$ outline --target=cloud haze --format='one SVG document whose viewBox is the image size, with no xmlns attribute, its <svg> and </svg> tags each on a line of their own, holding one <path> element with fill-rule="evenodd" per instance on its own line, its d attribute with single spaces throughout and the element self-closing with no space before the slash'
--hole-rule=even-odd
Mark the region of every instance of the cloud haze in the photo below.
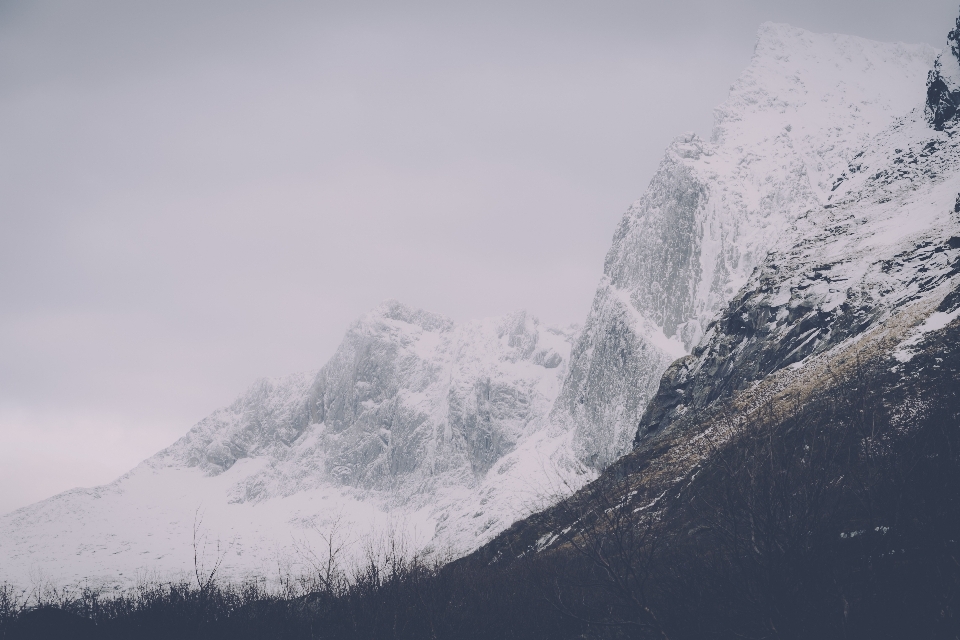
<svg viewBox="0 0 960 640">
<path fill-rule="evenodd" d="M 104 483 L 163 446 L 257 378 L 317 368 L 331 355 L 350 321 L 388 297 L 462 319 L 526 308 L 550 323 L 581 322 L 586 313 L 615 224 L 630 202 L 639 196 L 672 136 L 688 129 L 708 134 L 713 111 L 751 55 L 757 25 L 766 19 L 885 40 L 926 41 L 940 47 L 958 8 L 953 2 L 518 2 L 452 3 L 323 2 L 39 2 L 0 3 L 0 440 L 0 513 L 74 486 Z"/>
</svg>

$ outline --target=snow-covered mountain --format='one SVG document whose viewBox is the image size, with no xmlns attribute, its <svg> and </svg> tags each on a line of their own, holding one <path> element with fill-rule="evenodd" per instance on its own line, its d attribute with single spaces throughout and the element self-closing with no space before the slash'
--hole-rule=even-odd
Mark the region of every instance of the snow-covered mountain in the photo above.
<svg viewBox="0 0 960 640">
<path fill-rule="evenodd" d="M 668 366 L 642 416 L 631 451 L 606 469 L 596 484 L 536 516 L 517 523 L 475 554 L 481 561 L 498 562 L 566 544 L 590 526 L 598 492 L 611 491 L 601 504 L 630 518 L 650 517 L 684 540 L 698 532 L 684 519 L 669 521 L 669 509 L 695 503 L 700 473 L 731 473 L 729 452 L 776 425 L 795 434 L 811 423 L 839 442 L 845 429 L 859 434 L 855 440 L 868 458 L 901 446 L 894 434 L 912 434 L 921 424 L 948 431 L 959 424 L 958 336 L 960 328 L 960 131 L 960 19 L 924 83 L 902 99 L 913 106 L 839 156 L 847 160 L 832 166 L 828 190 L 787 202 L 808 206 L 792 220 L 779 220 L 777 235 L 735 296 L 724 304 L 693 350 Z M 846 404 L 850 413 L 838 413 L 818 423 L 814 413 Z M 711 488 L 737 494 L 714 474 Z M 852 40 L 860 51 L 884 51 L 876 45 Z M 913 466 L 907 473 L 880 466 L 878 473 L 924 474 Z M 895 429 L 878 435 L 876 415 Z M 766 476 L 761 492 L 783 490 Z M 723 183 L 716 180 L 702 187 L 708 193 Z M 780 509 L 783 493 L 772 493 Z M 757 539 L 771 531 L 757 528 Z M 777 175 L 775 163 L 770 172 L 772 183 Z M 577 367 L 577 346 L 570 366 Z"/>
<path fill-rule="evenodd" d="M 960 300 L 954 292 L 960 283 L 960 142 L 956 134 L 960 71 L 960 19 L 949 35 L 949 48 L 938 56 L 923 91 L 914 93 L 916 106 L 864 142 L 846 164 L 835 169 L 830 193 L 821 205 L 812 207 L 781 231 L 782 238 L 719 317 L 691 356 L 675 363 L 640 423 L 638 441 L 745 389 L 781 370 L 804 371 L 807 361 L 829 359 L 831 354 L 853 349 L 863 359 L 890 356 L 905 363 L 925 332 L 941 329 L 960 316 Z"/>
<path fill-rule="evenodd" d="M 236 491 L 235 502 L 255 501 L 287 495 L 328 483 L 364 490 L 386 491 L 394 504 L 405 504 L 449 486 L 471 484 L 518 446 L 531 422 L 543 416 L 551 406 L 566 370 L 571 332 L 544 326 L 522 311 L 507 317 L 456 325 L 446 318 L 389 301 L 354 325 L 332 358 L 319 372 L 259 383 L 230 406 L 204 419 L 177 443 L 154 458 L 156 464 L 198 468 L 211 475 L 222 473 L 244 458 L 268 459 L 275 463 L 250 475 Z"/>
<path fill-rule="evenodd" d="M 577 457 L 594 468 L 602 468 L 630 449 L 637 424 L 668 365 L 700 342 L 705 328 L 742 287 L 786 229 L 805 212 L 828 204 L 836 177 L 871 138 L 923 102 L 926 78 L 937 53 L 931 46 L 880 43 L 846 35 L 819 35 L 785 25 L 762 24 L 752 62 L 732 86 L 728 100 L 715 111 L 715 127 L 709 142 L 689 133 L 675 139 L 645 193 L 623 216 L 604 264 L 604 274 L 582 333 L 573 348 L 569 374 L 551 418 L 573 430 Z"/>
<path fill-rule="evenodd" d="M 950 132 L 935 132 L 922 105 L 937 51 L 925 45 L 882 44 L 848 36 L 814 34 L 784 25 L 762 25 L 755 55 L 716 114 L 716 126 L 709 141 L 687 133 L 673 143 L 644 195 L 624 215 L 604 264 L 604 274 L 582 331 L 550 328 L 524 313 L 462 324 L 396 303 L 386 303 L 353 325 L 333 358 L 320 371 L 256 384 L 229 407 L 213 412 L 179 441 L 104 488 L 74 490 L 0 517 L 0 578 L 16 582 L 135 579 L 138 571 L 173 572 L 192 569 L 195 533 L 202 559 L 223 556 L 224 573 L 274 575 L 291 561 L 309 564 L 323 537 L 336 529 L 342 540 L 360 549 L 370 531 L 398 530 L 411 545 L 457 555 L 479 547 L 521 517 L 578 488 L 628 449 L 666 368 L 692 350 L 700 357 L 719 339 L 716 321 L 751 290 L 772 295 L 766 320 L 845 308 L 839 288 L 810 262 L 859 255 L 863 266 L 886 237 L 903 208 L 928 197 L 939 208 L 952 186 L 919 192 L 897 171 L 916 171 L 917 185 L 946 167 L 927 147 L 949 144 Z M 882 277 L 882 267 L 844 267 L 845 277 Z M 777 290 L 762 288 L 782 259 L 798 266 L 777 273 Z M 794 288 L 826 297 L 793 306 Z M 859 197 L 881 205 L 880 214 L 856 212 Z M 856 242 L 831 233 L 837 226 L 856 230 Z M 801 347 L 827 339 L 800 332 Z M 928 230 L 944 222 L 939 212 L 925 217 Z M 897 280 L 892 286 L 906 296 L 912 283 Z M 712 366 L 722 367 L 729 352 L 718 351 Z M 953 72 L 942 59 L 933 74 Z"/>
<path fill-rule="evenodd" d="M 204 541 L 207 563 L 225 553 L 222 570 L 231 575 L 277 575 L 278 566 L 308 562 L 334 529 L 347 548 L 340 560 L 365 552 L 378 536 L 396 535 L 411 547 L 430 548 L 441 554 L 461 554 L 554 497 L 565 483 L 581 484 L 575 477 L 584 471 L 565 455 L 564 434 L 544 434 L 541 421 L 552 405 L 566 371 L 572 331 L 546 327 L 525 313 L 459 324 L 443 317 L 388 301 L 353 325 L 332 359 L 317 372 L 258 382 L 230 405 L 206 417 L 177 442 L 105 487 L 74 490 L 4 516 L 0 522 L 2 577 L 21 584 L 41 578 L 63 583 L 86 579 L 134 578 L 139 568 L 165 575 L 192 568 L 194 532 Z"/>
</svg>

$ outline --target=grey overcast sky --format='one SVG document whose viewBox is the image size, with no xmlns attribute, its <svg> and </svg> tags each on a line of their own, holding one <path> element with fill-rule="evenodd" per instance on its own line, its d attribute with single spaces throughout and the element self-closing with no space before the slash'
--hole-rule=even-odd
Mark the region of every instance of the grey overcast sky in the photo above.
<svg viewBox="0 0 960 640">
<path fill-rule="evenodd" d="M 959 8 L 955 1 L 748 0 L 395 2 L 0 0 L 0 513 L 73 487 L 106 483 L 170 442 L 259 377 L 319 368 L 333 352 L 350 321 L 389 297 L 460 319 L 497 315 L 524 307 L 551 324 L 583 321 L 615 226 L 629 203 L 639 197 L 673 135 L 690 130 L 709 133 L 713 110 L 750 57 L 758 24 L 767 20 L 879 39 L 942 44 Z"/>
</svg>

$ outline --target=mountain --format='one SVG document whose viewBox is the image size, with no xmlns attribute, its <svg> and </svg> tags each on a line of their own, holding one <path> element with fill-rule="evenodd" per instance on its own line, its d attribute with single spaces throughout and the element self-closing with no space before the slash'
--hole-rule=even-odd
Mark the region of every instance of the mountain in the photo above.
<svg viewBox="0 0 960 640">
<path fill-rule="evenodd" d="M 201 559 L 209 565 L 223 556 L 221 571 L 228 575 L 270 575 L 312 562 L 329 535 L 351 548 L 340 558 L 349 560 L 392 535 L 417 549 L 428 545 L 437 553 L 463 553 L 548 500 L 583 470 L 564 456 L 563 434 L 544 434 L 540 424 L 557 396 L 567 365 L 572 331 L 547 327 L 526 313 L 458 324 L 444 317 L 388 301 L 353 325 L 330 361 L 320 371 L 257 382 L 228 407 L 215 411 L 175 443 L 108 486 L 70 491 L 0 518 L 0 553 L 4 578 L 19 583 L 134 580 L 146 570 L 162 576 L 193 570 L 193 544 L 199 539 Z"/>
<path fill-rule="evenodd" d="M 529 552 L 563 548 L 584 534 L 596 510 L 597 487 L 616 487 L 607 499 L 613 513 L 649 513 L 666 528 L 659 533 L 687 540 L 707 525 L 691 524 L 691 510 L 716 525 L 716 500 L 774 490 L 788 473 L 808 473 L 805 480 L 767 506 L 800 523 L 813 507 L 832 526 L 896 536 L 916 536 L 909 529 L 942 507 L 937 526 L 955 522 L 955 486 L 941 478 L 915 499 L 927 512 L 906 514 L 905 497 L 936 468 L 953 474 L 955 459 L 937 468 L 946 449 L 911 449 L 933 432 L 952 440 L 960 421 L 960 178 L 960 114 L 950 106 L 958 94 L 953 78 L 960 78 L 960 19 L 945 51 L 939 54 L 923 86 L 911 94 L 915 105 L 838 157 L 818 202 L 804 199 L 805 211 L 779 227 L 777 238 L 732 299 L 724 305 L 691 353 L 668 366 L 639 422 L 631 451 L 606 469 L 597 481 L 555 506 L 517 523 L 476 554 L 486 562 L 508 560 Z M 776 433 L 783 443 L 804 436 L 808 443 L 781 459 L 773 469 L 757 470 L 754 452 L 761 448 L 773 463 L 775 452 L 756 440 Z M 846 514 L 838 505 L 851 497 L 831 493 L 852 477 L 859 484 L 843 488 L 857 499 Z M 874 540 L 866 552 L 872 564 L 895 552 Z M 836 452 L 804 471 L 805 458 L 837 446 Z M 750 470 L 749 489 L 731 486 L 742 465 Z M 912 538 L 906 553 L 936 554 Z M 805 503 L 801 514 L 793 501 L 809 497 L 818 490 L 817 504 Z M 893 485 L 899 493 L 877 500 L 872 494 Z M 851 537 L 839 528 L 829 532 L 831 540 Z M 769 535 L 739 521 L 750 535 Z M 711 496 L 694 510 L 698 495 Z M 773 517 L 752 511 L 746 518 Z"/>
<path fill-rule="evenodd" d="M 257 383 L 230 406 L 212 413 L 177 442 L 106 487 L 73 490 L 0 517 L 1 578 L 17 583 L 135 580 L 146 570 L 165 574 L 193 570 L 194 551 L 207 567 L 220 560 L 225 575 L 276 575 L 310 566 L 331 536 L 358 552 L 392 535 L 444 558 L 478 549 L 497 557 L 546 544 L 559 535 L 554 510 L 535 513 L 586 485 L 639 442 L 630 459 L 681 430 L 682 416 L 696 416 L 778 372 L 797 373 L 801 365 L 888 321 L 905 305 L 942 291 L 954 266 L 949 217 L 958 188 L 949 183 L 952 130 L 937 131 L 922 103 L 937 51 L 927 46 L 877 43 L 849 36 L 818 35 L 784 25 L 761 26 L 754 57 L 716 113 L 716 125 L 709 141 L 687 133 L 674 141 L 643 196 L 628 210 L 615 234 L 592 307 L 581 331 L 548 327 L 525 313 L 461 324 L 399 303 L 385 303 L 352 326 L 332 359 L 319 371 Z M 897 220 L 906 207 L 923 231 L 897 235 Z M 940 57 L 931 79 L 953 73 L 952 59 Z M 942 80 L 947 103 L 955 85 Z"/>
</svg>

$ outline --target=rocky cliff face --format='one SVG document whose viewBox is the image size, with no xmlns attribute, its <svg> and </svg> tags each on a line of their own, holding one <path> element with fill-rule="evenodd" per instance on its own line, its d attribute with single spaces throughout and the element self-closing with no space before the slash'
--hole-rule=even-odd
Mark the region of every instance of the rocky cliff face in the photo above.
<svg viewBox="0 0 960 640">
<path fill-rule="evenodd" d="M 571 331 L 546 327 L 523 311 L 506 317 L 457 325 L 443 317 L 390 301 L 351 326 L 334 357 L 317 373 L 258 383 L 230 407 L 218 411 L 198 424 L 179 442 L 157 457 L 168 464 L 198 466 L 208 474 L 222 473 L 242 458 L 266 455 L 291 462 L 296 474 L 317 483 L 330 482 L 360 489 L 389 490 L 400 503 L 442 477 L 446 483 L 470 485 L 517 445 L 532 421 L 543 416 L 553 401 L 566 370 Z M 266 476 L 248 479 L 247 499 L 265 497 L 284 492 L 284 482 L 277 478 L 271 491 Z"/>
<path fill-rule="evenodd" d="M 938 56 L 934 68 L 928 73 L 926 113 L 927 118 L 933 128 L 940 131 L 955 124 L 960 108 L 960 42 L 960 17 L 955 27 L 948 35 L 947 49 Z"/>
<path fill-rule="evenodd" d="M 629 449 L 641 416 L 669 364 L 701 343 L 705 328 L 746 283 L 750 275 L 798 218 L 829 203 L 836 178 L 866 142 L 919 104 L 927 74 L 937 53 L 931 47 L 878 43 L 848 36 L 814 34 L 784 25 L 766 24 L 761 27 L 753 60 L 731 89 L 730 98 L 716 110 L 714 131 L 708 142 L 691 133 L 675 139 L 644 195 L 624 215 L 604 264 L 604 275 L 583 331 L 572 351 L 570 370 L 551 418 L 573 430 L 577 456 L 593 468 L 602 468 Z"/>
</svg>

